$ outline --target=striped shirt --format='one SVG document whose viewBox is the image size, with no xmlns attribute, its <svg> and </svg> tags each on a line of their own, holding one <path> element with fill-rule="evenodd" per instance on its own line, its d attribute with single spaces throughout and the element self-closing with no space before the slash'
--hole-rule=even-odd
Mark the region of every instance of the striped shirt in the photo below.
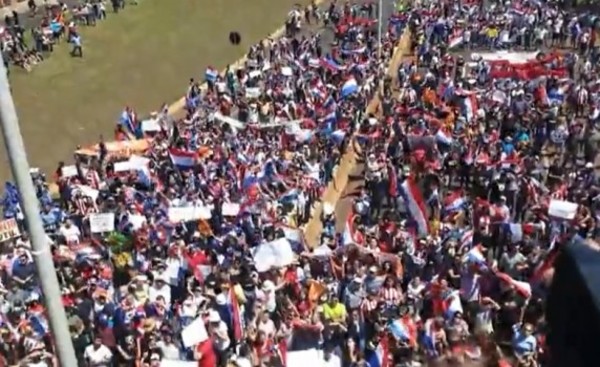
<svg viewBox="0 0 600 367">
<path fill-rule="evenodd" d="M 370 313 L 377 309 L 378 302 L 377 299 L 374 299 L 370 300 L 367 298 L 368 299 L 364 299 L 361 306 L 361 310 L 365 313 Z"/>
<path fill-rule="evenodd" d="M 100 178 L 97 172 L 93 170 L 90 169 L 85 175 L 85 179 L 88 186 L 92 187 L 94 189 L 99 189 L 100 183 Z"/>
<path fill-rule="evenodd" d="M 98 213 L 99 211 L 95 203 L 91 198 L 87 197 L 79 197 L 74 200 L 74 203 L 77 210 L 79 214 L 85 217 L 86 217 L 90 214 L 94 213 Z"/>
<path fill-rule="evenodd" d="M 385 287 L 380 290 L 380 296 L 386 304 L 394 304 L 399 302 L 400 300 L 401 295 L 399 291 L 395 288 L 391 287 Z"/>
</svg>

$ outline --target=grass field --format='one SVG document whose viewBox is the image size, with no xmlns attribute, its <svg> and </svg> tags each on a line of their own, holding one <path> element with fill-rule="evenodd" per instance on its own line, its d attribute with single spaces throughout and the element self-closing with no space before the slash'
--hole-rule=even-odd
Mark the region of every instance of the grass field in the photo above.
<svg viewBox="0 0 600 367">
<path fill-rule="evenodd" d="M 158 108 L 163 103 L 173 101 L 182 95 L 190 77 L 202 79 L 206 66 L 211 65 L 220 69 L 242 56 L 250 45 L 267 36 L 282 24 L 288 12 L 298 0 L 141 0 L 140 5 L 127 7 L 124 12 L 110 17 L 96 26 L 82 29 L 84 52 L 84 59 L 70 58 L 68 44 L 60 44 L 48 60 L 37 66 L 30 74 L 14 69 L 10 77 L 30 164 L 51 173 L 59 160 L 69 160 L 76 145 L 95 143 L 101 133 L 111 140 L 114 125 L 125 105 L 133 106 L 140 116 Z M 242 35 L 242 45 L 232 46 L 228 40 L 228 32 L 236 30 Z M 0 170 L 0 179 L 5 180 L 11 175 L 5 154 Z"/>
</svg>

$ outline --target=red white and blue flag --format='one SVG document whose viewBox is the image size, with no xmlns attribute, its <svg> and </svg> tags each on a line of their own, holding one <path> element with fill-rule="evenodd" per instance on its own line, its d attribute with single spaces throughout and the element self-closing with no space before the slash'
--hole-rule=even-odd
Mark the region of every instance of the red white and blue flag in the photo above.
<svg viewBox="0 0 600 367">
<path fill-rule="evenodd" d="M 417 227 L 417 231 L 419 235 L 424 236 L 429 233 L 429 226 L 426 213 L 425 204 L 422 194 L 418 186 L 410 176 L 402 183 L 401 187 L 402 191 L 408 211 L 415 222 Z"/>
<path fill-rule="evenodd" d="M 445 213 L 450 213 L 458 211 L 462 209 L 466 203 L 466 199 L 461 189 L 456 191 L 452 192 L 444 198 L 444 209 Z"/>
<path fill-rule="evenodd" d="M 389 358 L 388 341 L 386 337 L 382 337 L 379 343 L 374 350 L 368 350 L 366 354 L 366 358 L 365 358 L 367 362 L 370 367 L 389 367 Z"/>
<path fill-rule="evenodd" d="M 343 234 L 343 245 L 346 246 L 351 244 L 362 245 L 364 244 L 364 239 L 361 233 L 354 229 L 354 221 L 355 215 L 351 212 L 347 218 L 346 223 Z"/>
<path fill-rule="evenodd" d="M 197 158 L 198 157 L 196 152 L 173 148 L 169 148 L 169 154 L 173 164 L 181 168 L 189 168 L 195 166 Z"/>
<path fill-rule="evenodd" d="M 498 279 L 508 285 L 516 291 L 520 295 L 525 298 L 530 298 L 532 294 L 532 289 L 530 284 L 526 282 L 516 280 L 507 274 L 501 272 L 497 272 L 496 275 Z"/>
<path fill-rule="evenodd" d="M 230 318 L 232 325 L 233 334 L 236 341 L 242 340 L 243 336 L 243 318 L 241 314 L 240 307 L 237 298 L 233 289 L 231 286 L 227 295 L 227 301 L 228 311 L 230 314 Z"/>
</svg>

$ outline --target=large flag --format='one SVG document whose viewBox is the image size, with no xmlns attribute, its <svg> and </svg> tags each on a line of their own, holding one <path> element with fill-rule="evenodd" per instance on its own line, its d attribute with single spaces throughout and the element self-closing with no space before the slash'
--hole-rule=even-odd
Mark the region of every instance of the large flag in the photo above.
<svg viewBox="0 0 600 367">
<path fill-rule="evenodd" d="M 383 336 L 378 345 L 373 349 L 368 349 L 365 353 L 365 359 L 370 367 L 389 367 L 389 357 L 388 344 L 387 337 Z"/>
<path fill-rule="evenodd" d="M 168 151 L 173 164 L 181 168 L 188 168 L 192 167 L 196 164 L 197 154 L 196 152 L 188 151 L 180 149 L 172 148 Z"/>
<path fill-rule="evenodd" d="M 356 79 L 353 77 L 349 79 L 342 85 L 341 92 L 341 98 L 345 98 L 358 91 L 358 85 Z"/>
<path fill-rule="evenodd" d="M 401 185 L 403 197 L 404 197 L 406 205 L 410 215 L 417 225 L 417 230 L 419 235 L 424 236 L 429 233 L 429 226 L 426 213 L 424 200 L 420 189 L 414 181 L 412 177 L 408 177 Z"/>
<path fill-rule="evenodd" d="M 448 294 L 444 300 L 443 304 L 444 310 L 444 316 L 449 319 L 453 318 L 457 313 L 463 314 L 464 313 L 459 295 L 459 291 L 453 291 Z"/>
<path fill-rule="evenodd" d="M 436 346 L 437 341 L 435 336 L 436 328 L 434 319 L 428 319 L 425 323 L 423 332 L 422 341 L 424 349 L 428 356 L 433 357 L 437 356 L 438 354 Z"/>
<path fill-rule="evenodd" d="M 463 262 L 469 264 L 471 264 L 484 267 L 486 263 L 486 259 L 484 255 L 483 254 L 483 247 L 480 245 L 474 245 L 463 257 Z"/>
<path fill-rule="evenodd" d="M 501 272 L 497 272 L 496 275 L 500 281 L 501 281 L 513 288 L 517 293 L 525 298 L 530 298 L 532 294 L 532 289 L 530 284 L 526 282 L 516 280 L 507 274 Z"/>
<path fill-rule="evenodd" d="M 355 216 L 353 212 L 350 212 L 347 218 L 346 223 L 343 234 L 343 244 L 344 246 L 352 244 L 360 245 L 364 245 L 364 238 L 361 233 L 354 228 L 354 220 Z"/>
<path fill-rule="evenodd" d="M 408 341 L 410 338 L 410 334 L 409 329 L 402 319 L 398 319 L 393 321 L 388 324 L 388 328 L 393 337 L 397 340 L 404 341 Z"/>
<path fill-rule="evenodd" d="M 240 307 L 238 303 L 238 300 L 232 285 L 229 289 L 227 296 L 227 301 L 228 311 L 230 314 L 231 325 L 233 332 L 234 338 L 238 343 L 243 337 L 243 318 L 240 311 Z"/>
<path fill-rule="evenodd" d="M 445 197 L 443 201 L 444 201 L 444 213 L 450 213 L 455 212 L 463 209 L 467 201 L 461 189 L 456 191 L 452 192 Z"/>
</svg>

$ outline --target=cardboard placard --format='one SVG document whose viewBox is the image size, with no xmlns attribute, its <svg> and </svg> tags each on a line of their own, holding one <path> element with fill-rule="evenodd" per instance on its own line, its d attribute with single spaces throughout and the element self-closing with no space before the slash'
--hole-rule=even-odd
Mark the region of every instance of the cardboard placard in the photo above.
<svg viewBox="0 0 600 367">
<path fill-rule="evenodd" d="M 182 330 L 181 335 L 183 345 L 187 348 L 192 347 L 208 339 L 207 331 L 202 316 L 200 316 Z"/>
<path fill-rule="evenodd" d="M 92 233 L 99 233 L 112 232 L 115 227 L 114 225 L 115 217 L 114 213 L 92 213 L 89 218 L 90 222 L 90 228 Z"/>
<path fill-rule="evenodd" d="M 20 236 L 20 231 L 17 224 L 16 220 L 11 218 L 12 219 L 8 219 L 0 221 L 0 242 L 7 241 Z"/>
<path fill-rule="evenodd" d="M 236 203 L 223 203 L 222 210 L 222 215 L 225 216 L 236 217 L 239 213 L 241 208 L 240 204 Z"/>
<path fill-rule="evenodd" d="M 573 220 L 577 212 L 578 204 L 566 201 L 556 200 L 551 200 L 548 210 L 548 214 L 553 217 L 558 218 L 565 220 Z"/>
</svg>

